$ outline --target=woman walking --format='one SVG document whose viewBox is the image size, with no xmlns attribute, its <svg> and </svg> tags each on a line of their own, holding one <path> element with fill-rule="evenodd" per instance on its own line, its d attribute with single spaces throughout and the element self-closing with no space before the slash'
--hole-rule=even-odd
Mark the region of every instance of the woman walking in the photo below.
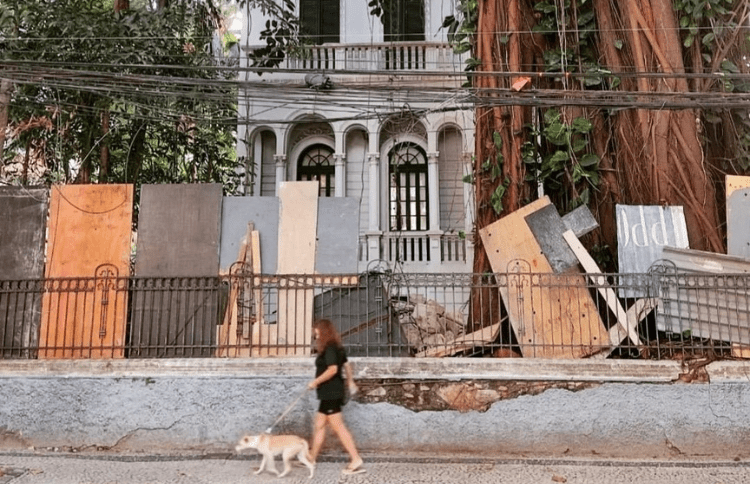
<svg viewBox="0 0 750 484">
<path fill-rule="evenodd" d="M 352 369 L 348 361 L 339 335 L 331 321 L 326 319 L 319 319 L 312 324 L 316 341 L 317 356 L 315 361 L 316 365 L 316 377 L 307 385 L 311 389 L 317 389 L 317 394 L 320 404 L 315 418 L 311 452 L 312 463 L 315 463 L 326 437 L 326 431 L 329 426 L 338 437 L 346 451 L 350 455 L 351 461 L 342 472 L 346 474 L 354 474 L 366 471 L 362 467 L 363 461 L 358 452 L 351 434 L 344 423 L 341 411 L 344 404 L 344 371 L 351 395 L 357 392 L 357 387 L 353 379 Z"/>
</svg>

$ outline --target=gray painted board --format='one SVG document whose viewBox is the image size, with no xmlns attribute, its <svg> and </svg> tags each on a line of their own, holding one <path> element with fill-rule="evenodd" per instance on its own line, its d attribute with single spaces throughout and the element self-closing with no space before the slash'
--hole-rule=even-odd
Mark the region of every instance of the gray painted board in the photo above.
<svg viewBox="0 0 750 484">
<path fill-rule="evenodd" d="M 740 257 L 750 260 L 750 188 L 744 188 L 733 191 L 730 195 L 727 201 L 727 237 L 728 241 L 727 254 Z"/>
<path fill-rule="evenodd" d="M 260 237 L 261 266 L 263 274 L 273 274 L 277 272 L 279 213 L 279 199 L 275 197 L 225 197 L 222 209 L 222 223 L 220 265 L 222 271 L 227 271 L 237 258 L 241 242 L 245 234 L 248 222 L 252 222 Z M 317 243 L 315 261 L 315 272 L 319 274 L 351 274 L 357 272 L 357 266 L 359 235 L 359 200 L 351 197 L 325 197 L 318 199 L 318 222 L 316 230 Z"/>
<path fill-rule="evenodd" d="M 563 221 L 554 205 L 550 204 L 526 216 L 525 220 L 543 252 L 554 272 L 561 273 L 578 265 L 578 260 L 576 256 L 562 236 L 567 229 Z"/>
<path fill-rule="evenodd" d="M 648 290 L 644 287 L 640 287 L 632 280 L 628 278 L 625 274 L 642 274 L 647 272 L 653 263 L 661 259 L 663 247 L 668 246 L 679 248 L 688 248 L 688 235 L 682 206 L 665 207 L 659 206 L 634 206 L 617 204 L 616 209 L 619 271 L 623 275 L 620 280 L 622 286 L 618 291 L 621 297 L 648 297 Z"/>
<path fill-rule="evenodd" d="M 218 184 L 185 184 L 181 185 L 142 185 L 135 271 L 137 276 L 132 288 L 131 357 L 210 357 L 215 351 L 216 333 L 223 291 L 218 279 L 222 186 Z M 200 290 L 186 290 L 188 286 L 196 284 L 196 279 L 201 286 Z"/>
<path fill-rule="evenodd" d="M 242 241 L 246 234 L 247 224 L 252 221 L 255 230 L 259 232 L 260 241 L 261 269 L 264 274 L 276 274 L 278 250 L 279 199 L 275 197 L 224 197 L 222 208 L 222 220 L 220 260 L 221 271 L 226 272 L 237 259 Z"/>
<path fill-rule="evenodd" d="M 222 186 L 218 184 L 176 184 L 172 185 L 142 185 L 141 192 L 135 270 L 136 276 L 161 277 L 197 276 L 202 277 L 218 275 L 219 261 L 220 223 L 222 199 Z"/>
<path fill-rule="evenodd" d="M 567 229 L 572 231 L 579 238 L 600 226 L 589 209 L 586 205 L 582 205 L 563 216 L 562 219 Z"/>
<path fill-rule="evenodd" d="M 562 236 L 565 231 L 571 230 L 578 238 L 596 228 L 598 224 L 588 208 L 584 204 L 561 218 L 553 204 L 540 209 L 524 217 L 527 223 L 554 272 L 561 273 L 578 266 L 578 259 Z"/>
<path fill-rule="evenodd" d="M 750 273 L 750 261 L 737 257 L 703 251 L 663 247 L 663 266 L 655 274 L 660 301 L 657 313 L 657 329 L 680 334 L 689 330 L 691 336 L 711 339 L 717 341 L 728 341 L 745 345 L 750 344 L 750 291 L 745 274 Z"/>
<path fill-rule="evenodd" d="M 49 194 L 47 188 L 0 187 L 0 288 L 7 288 L 10 292 L 0 291 L 0 358 L 33 358 L 36 354 L 34 348 L 38 347 L 38 334 L 41 317 L 41 299 L 42 287 L 37 280 L 43 277 L 44 265 L 45 230 L 49 204 Z M 19 282 L 20 278 L 28 281 Z"/>
<path fill-rule="evenodd" d="M 326 197 L 318 200 L 317 248 L 316 252 L 315 271 L 320 274 L 351 274 L 357 272 L 359 236 L 359 200 L 351 197 L 342 197 L 330 198 Z"/>
<path fill-rule="evenodd" d="M 0 187 L 0 279 L 7 280 L 38 278 L 43 276 L 44 259 L 45 230 L 49 204 L 49 194 L 47 188 Z"/>
<path fill-rule="evenodd" d="M 667 207 L 657 206 L 633 206 L 616 204 L 619 271 L 623 273 L 645 273 L 654 262 L 662 258 L 662 247 L 667 246 L 681 248 L 688 248 L 687 230 L 682 206 Z"/>
</svg>

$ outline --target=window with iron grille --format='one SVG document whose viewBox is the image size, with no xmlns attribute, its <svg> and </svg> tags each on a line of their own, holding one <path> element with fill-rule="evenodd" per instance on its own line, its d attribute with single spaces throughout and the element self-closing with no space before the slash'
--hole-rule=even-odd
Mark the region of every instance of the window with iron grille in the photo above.
<svg viewBox="0 0 750 484">
<path fill-rule="evenodd" d="M 424 4 L 423 0 L 385 0 L 382 2 L 383 8 L 383 15 L 384 37 L 386 42 L 425 41 L 425 25 Z"/>
<path fill-rule="evenodd" d="M 428 196 L 428 170 L 426 154 L 422 148 L 415 144 L 406 142 L 398 144 L 389 152 L 389 225 L 391 231 L 419 231 L 428 230 L 429 209 Z"/>
<path fill-rule="evenodd" d="M 319 197 L 332 197 L 335 193 L 335 163 L 333 155 L 333 150 L 328 146 L 321 144 L 316 144 L 307 148 L 300 156 L 297 174 L 298 181 L 310 181 L 315 180 L 319 181 Z"/>
<path fill-rule="evenodd" d="M 302 36 L 307 42 L 318 45 L 325 43 L 338 43 L 340 36 L 340 0 L 300 0 L 300 32 Z"/>
</svg>

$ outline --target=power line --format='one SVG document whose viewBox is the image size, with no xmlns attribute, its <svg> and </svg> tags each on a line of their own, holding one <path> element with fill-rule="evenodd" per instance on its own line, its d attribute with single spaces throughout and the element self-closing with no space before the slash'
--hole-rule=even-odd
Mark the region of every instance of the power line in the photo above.
<svg viewBox="0 0 750 484">
<path fill-rule="evenodd" d="M 683 79 L 750 80 L 750 73 L 714 72 L 638 72 L 635 66 L 624 66 L 627 70 L 612 71 L 603 66 L 601 70 L 586 72 L 575 71 L 569 72 L 542 72 L 530 70 L 518 71 L 464 71 L 464 64 L 457 64 L 453 70 L 437 69 L 430 70 L 426 61 L 403 61 L 397 58 L 389 62 L 394 68 L 388 69 L 353 69 L 339 68 L 333 60 L 329 61 L 306 60 L 297 62 L 306 66 L 302 68 L 274 67 L 274 68 L 248 67 L 232 65 L 190 66 L 174 64 L 146 64 L 59 62 L 32 60 L 0 60 L 0 67 L 10 69 L 28 65 L 53 67 L 91 75 L 103 75 L 107 71 L 93 71 L 92 68 L 111 69 L 119 72 L 139 69 L 220 72 L 233 75 L 244 72 L 263 74 L 309 74 L 311 70 L 325 72 L 341 76 L 411 76 L 415 75 L 431 77 L 470 77 L 493 76 L 505 78 L 519 77 L 546 78 L 554 79 L 563 77 L 577 79 L 595 76 L 608 76 L 624 78 L 667 79 Z M 382 60 L 350 62 L 358 64 L 384 64 Z M 164 77 L 168 79 L 176 79 L 170 76 Z M 122 75 L 140 75 L 127 73 Z M 407 68 L 396 68 L 403 65 Z M 78 66 L 82 69 L 71 69 Z"/>
</svg>

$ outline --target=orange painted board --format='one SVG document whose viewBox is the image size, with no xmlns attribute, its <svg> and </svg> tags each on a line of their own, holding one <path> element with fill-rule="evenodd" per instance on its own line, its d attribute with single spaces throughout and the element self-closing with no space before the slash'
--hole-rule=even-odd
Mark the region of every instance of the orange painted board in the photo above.
<svg viewBox="0 0 750 484">
<path fill-rule="evenodd" d="M 548 197 L 543 197 L 483 228 L 479 232 L 494 273 L 507 273 L 507 284 L 500 284 L 499 289 L 523 355 L 527 357 L 550 358 L 579 358 L 593 354 L 609 341 L 608 333 L 598 313 L 596 305 L 588 291 L 584 277 L 578 274 L 556 275 L 525 220 L 526 216 L 551 204 Z"/>
<path fill-rule="evenodd" d="M 733 192 L 741 189 L 750 188 L 750 177 L 746 176 L 742 176 L 726 175 L 726 198 L 729 199 Z"/>
<path fill-rule="evenodd" d="M 48 224 L 48 246 L 45 276 L 49 282 L 44 295 L 40 336 L 39 358 L 122 358 L 124 354 L 131 234 L 133 203 L 133 186 L 124 184 L 114 185 L 79 185 L 53 186 L 50 195 L 50 214 Z"/>
</svg>

